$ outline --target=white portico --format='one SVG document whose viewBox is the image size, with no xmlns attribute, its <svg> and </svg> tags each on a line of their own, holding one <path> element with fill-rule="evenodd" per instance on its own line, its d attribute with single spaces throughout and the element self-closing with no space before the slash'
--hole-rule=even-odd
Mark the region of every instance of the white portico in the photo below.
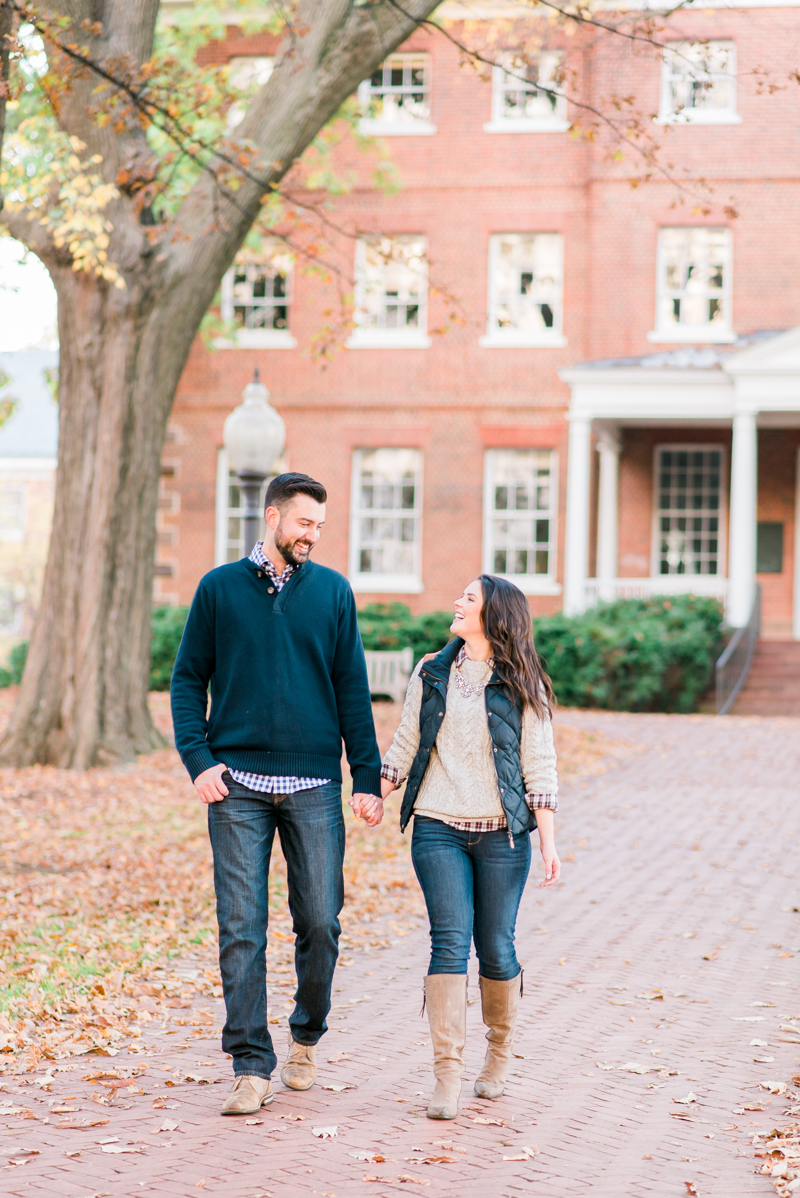
<svg viewBox="0 0 800 1198">
<path fill-rule="evenodd" d="M 800 327 L 783 333 L 758 333 L 729 347 L 688 348 L 634 358 L 587 363 L 562 371 L 562 378 L 571 385 L 565 550 L 564 608 L 576 614 L 600 599 L 637 595 L 691 592 L 718 596 L 725 600 L 728 622 L 741 627 L 748 621 L 754 598 L 757 567 L 757 526 L 767 544 L 767 525 L 758 526 L 758 502 L 769 502 L 771 478 L 758 479 L 759 430 L 787 430 L 792 452 L 793 491 L 786 526 L 793 538 L 785 559 L 793 559 L 792 622 L 794 639 L 800 639 L 800 528 L 797 434 L 788 430 L 800 429 Z M 637 430 L 647 430 L 653 447 L 649 555 L 627 554 L 637 564 L 628 577 L 620 567 L 619 544 L 636 497 L 626 511 L 620 495 L 620 461 Z M 592 507 L 596 495 L 596 546 L 590 545 Z M 592 486 L 592 453 L 598 453 L 597 487 Z M 594 555 L 597 573 L 590 578 L 589 562 Z"/>
</svg>

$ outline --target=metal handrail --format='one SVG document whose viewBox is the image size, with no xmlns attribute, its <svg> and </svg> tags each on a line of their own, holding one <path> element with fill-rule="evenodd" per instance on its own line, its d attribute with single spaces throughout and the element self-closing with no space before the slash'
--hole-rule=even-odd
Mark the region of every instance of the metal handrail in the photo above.
<svg viewBox="0 0 800 1198">
<path fill-rule="evenodd" d="M 760 630 L 761 618 L 761 587 L 756 583 L 751 613 L 746 625 L 736 630 L 733 636 L 716 663 L 716 700 L 717 714 L 724 715 L 730 711 L 745 683 L 751 667 Z"/>
</svg>

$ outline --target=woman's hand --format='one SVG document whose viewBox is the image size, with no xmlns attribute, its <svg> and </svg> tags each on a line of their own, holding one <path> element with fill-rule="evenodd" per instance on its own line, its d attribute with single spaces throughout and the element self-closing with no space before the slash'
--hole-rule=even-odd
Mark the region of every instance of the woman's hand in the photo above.
<svg viewBox="0 0 800 1198">
<path fill-rule="evenodd" d="M 550 886 L 559 881 L 561 865 L 555 846 L 554 825 L 554 812 L 549 809 L 537 809 L 536 814 L 540 843 L 540 848 L 545 869 L 545 878 L 540 883 L 540 888 Z"/>
<path fill-rule="evenodd" d="M 383 801 L 379 796 L 366 793 L 354 793 L 349 800 L 349 804 L 357 817 L 362 819 L 370 827 L 374 827 L 381 823 L 383 816 Z"/>
</svg>

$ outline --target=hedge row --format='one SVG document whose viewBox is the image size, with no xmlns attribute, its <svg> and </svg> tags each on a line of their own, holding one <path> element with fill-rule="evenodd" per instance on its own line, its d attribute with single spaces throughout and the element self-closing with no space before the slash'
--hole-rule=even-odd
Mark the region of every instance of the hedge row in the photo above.
<svg viewBox="0 0 800 1198">
<path fill-rule="evenodd" d="M 602 604 L 574 618 L 558 614 L 535 621 L 536 646 L 552 679 L 558 701 L 561 705 L 624 711 L 692 712 L 713 681 L 713 665 L 723 646 L 721 607 L 715 600 L 688 595 L 641 600 L 624 600 Z"/>
<path fill-rule="evenodd" d="M 574 618 L 559 614 L 535 620 L 535 641 L 560 705 L 623 711 L 690 712 L 696 710 L 699 701 L 712 682 L 714 662 L 722 647 L 722 611 L 716 600 L 687 595 L 646 600 L 632 599 L 602 604 Z M 450 612 L 435 612 L 413 618 L 405 604 L 371 604 L 358 613 L 365 649 L 392 649 L 412 645 L 416 660 L 424 653 L 438 651 L 449 639 Z"/>
<path fill-rule="evenodd" d="M 535 621 L 536 644 L 561 705 L 624 711 L 692 712 L 712 682 L 714 662 L 722 647 L 722 611 L 715 600 L 688 595 L 646 600 L 624 600 L 600 605 L 574 618 L 558 614 Z M 440 611 L 414 616 L 404 603 L 368 604 L 358 614 L 365 649 L 375 650 L 412 648 L 415 660 L 446 645 L 453 614 Z M 172 669 L 188 611 L 185 607 L 154 608 L 152 623 L 151 690 L 168 690 Z M 0 667 L 0 687 L 19 683 L 25 663 L 27 641 L 12 648 L 7 668 Z"/>
</svg>

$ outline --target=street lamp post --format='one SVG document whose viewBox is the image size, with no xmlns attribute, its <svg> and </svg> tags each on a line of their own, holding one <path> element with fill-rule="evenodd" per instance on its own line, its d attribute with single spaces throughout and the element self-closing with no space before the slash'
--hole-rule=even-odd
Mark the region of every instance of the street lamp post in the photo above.
<svg viewBox="0 0 800 1198">
<path fill-rule="evenodd" d="M 228 416 L 224 424 L 223 439 L 229 463 L 239 479 L 243 501 L 244 554 L 249 555 L 257 541 L 262 514 L 260 508 L 260 494 L 263 483 L 283 450 L 285 442 L 285 425 L 281 417 L 268 402 L 269 392 L 259 379 L 259 371 L 256 367 L 253 381 L 245 387 L 242 402 Z"/>
</svg>

